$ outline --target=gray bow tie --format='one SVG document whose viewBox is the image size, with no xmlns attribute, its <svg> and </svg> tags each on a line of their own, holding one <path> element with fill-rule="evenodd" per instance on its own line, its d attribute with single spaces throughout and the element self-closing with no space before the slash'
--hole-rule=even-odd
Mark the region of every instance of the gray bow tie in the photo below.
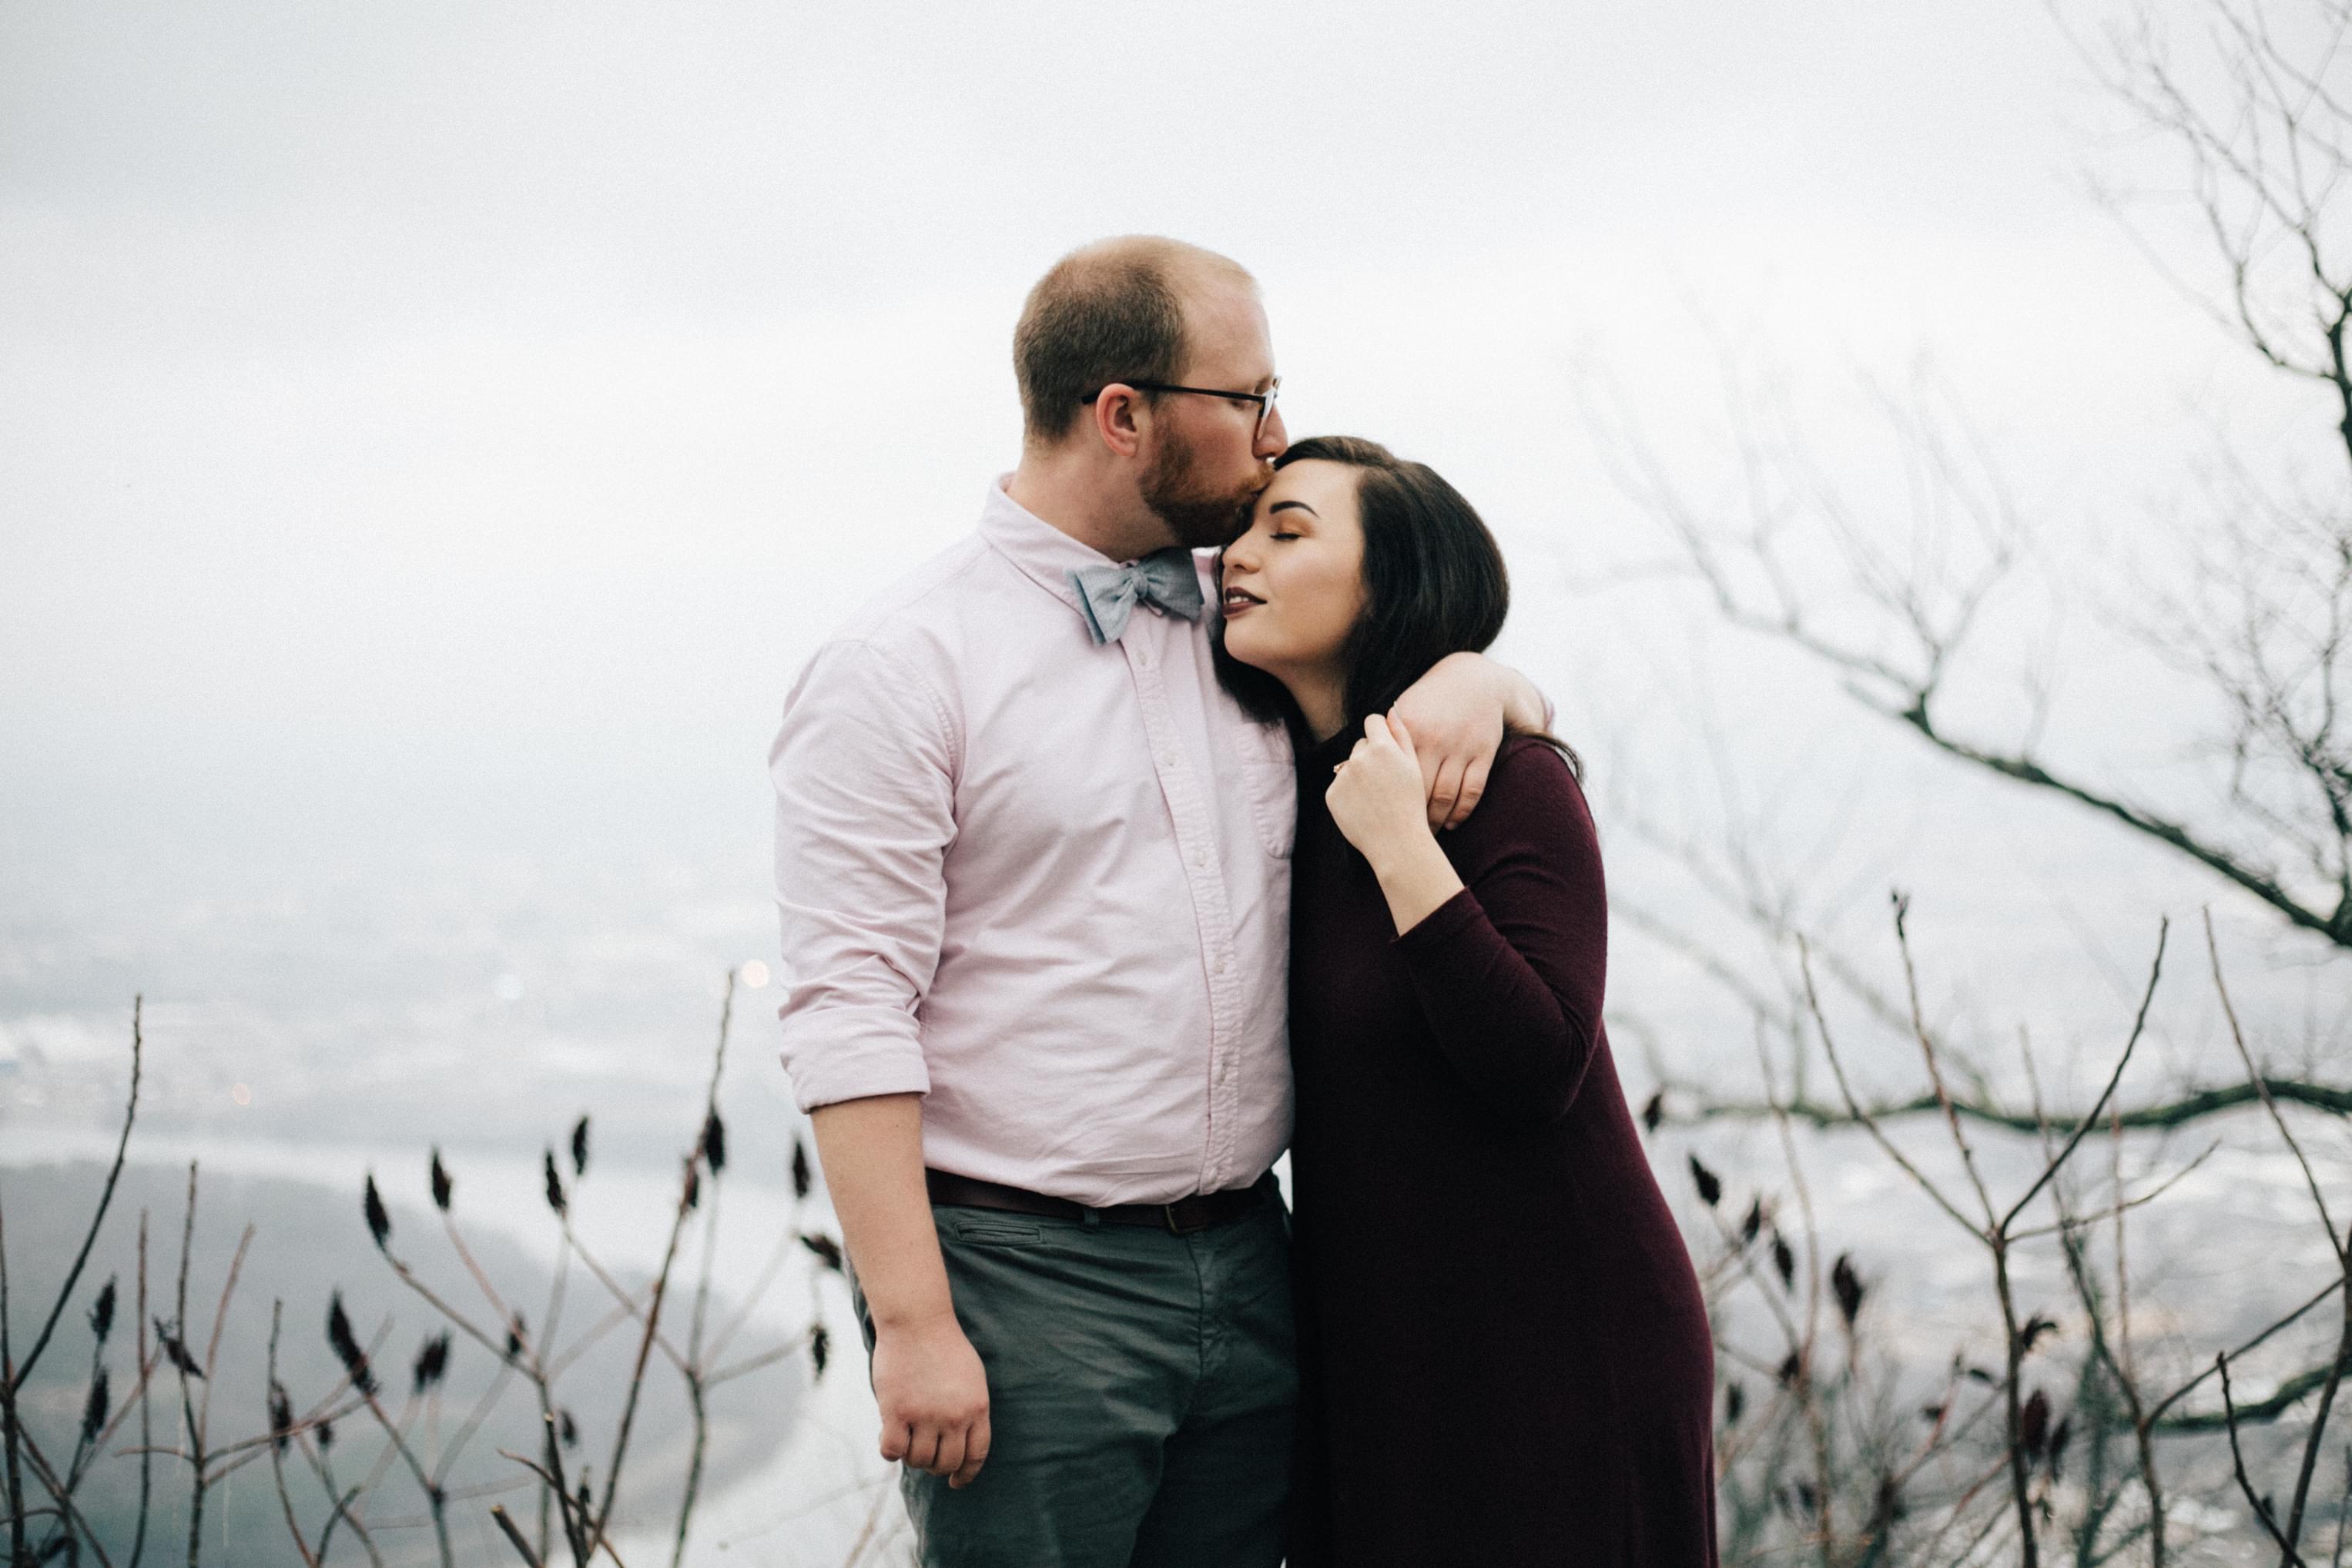
<svg viewBox="0 0 2352 1568">
<path fill-rule="evenodd" d="M 1137 602 L 1150 602 L 1171 613 L 1191 620 L 1199 617 L 1204 603 L 1192 554 L 1181 547 L 1170 547 L 1129 564 L 1071 570 L 1066 575 L 1079 596 L 1082 612 L 1097 645 L 1121 638 Z"/>
</svg>

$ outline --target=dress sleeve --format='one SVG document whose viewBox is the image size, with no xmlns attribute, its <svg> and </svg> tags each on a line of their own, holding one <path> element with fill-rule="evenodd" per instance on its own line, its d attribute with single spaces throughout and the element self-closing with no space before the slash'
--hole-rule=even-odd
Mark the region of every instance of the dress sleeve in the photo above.
<svg viewBox="0 0 2352 1568">
<path fill-rule="evenodd" d="M 820 650 L 793 689 L 769 759 L 776 799 L 775 877 L 784 964 L 782 1058 L 801 1110 L 881 1094 L 929 1091 L 917 1010 L 933 981 L 945 929 L 945 856 L 954 836 L 955 741 L 949 712 L 931 688 L 905 662 L 866 643 L 843 643 Z"/>
<path fill-rule="evenodd" d="M 1497 763 L 1482 803 L 1449 847 L 1465 888 L 1394 942 L 1437 1046 L 1468 1087 L 1498 1118 L 1520 1125 L 1555 1121 L 1572 1106 L 1601 1039 L 1607 934 L 1606 898 L 1597 837 L 1587 805 L 1564 759 L 1543 742 L 1514 741 Z"/>
</svg>

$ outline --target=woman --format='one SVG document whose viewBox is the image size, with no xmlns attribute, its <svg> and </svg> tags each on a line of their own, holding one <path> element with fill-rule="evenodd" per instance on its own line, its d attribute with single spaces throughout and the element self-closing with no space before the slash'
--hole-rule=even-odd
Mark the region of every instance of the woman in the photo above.
<svg viewBox="0 0 2352 1568">
<path fill-rule="evenodd" d="M 1412 735 L 1383 715 L 1413 676 L 1450 652 L 1484 649 L 1504 622 L 1508 584 L 1496 542 L 1465 500 L 1433 471 L 1355 438 L 1316 438 L 1289 447 L 1246 534 L 1223 552 L 1220 669 L 1244 706 L 1294 725 L 1300 767 L 1291 975 L 1291 1037 L 1297 1093 L 1293 1161 L 1304 1401 L 1295 1564 L 1713 1565 L 1712 1344 L 1696 1279 L 1633 1125 L 1601 1024 L 1607 919 L 1597 840 L 1569 755 L 1546 737 L 1513 737 L 1496 761 L 1477 810 L 1441 841 L 1429 826 Z"/>
</svg>

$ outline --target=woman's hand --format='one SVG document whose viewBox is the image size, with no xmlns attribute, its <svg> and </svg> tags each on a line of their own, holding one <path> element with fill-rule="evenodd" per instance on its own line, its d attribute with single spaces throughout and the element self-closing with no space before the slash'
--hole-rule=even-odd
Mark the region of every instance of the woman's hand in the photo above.
<svg viewBox="0 0 2352 1568">
<path fill-rule="evenodd" d="M 1423 770 L 1410 732 L 1395 717 L 1374 714 L 1365 720 L 1366 733 L 1338 770 L 1325 797 L 1335 823 L 1351 845 L 1365 856 L 1379 878 L 1399 932 L 1403 933 L 1462 889 L 1462 882 L 1434 837 L 1427 817 Z"/>
<path fill-rule="evenodd" d="M 1356 743 L 1347 761 L 1339 765 L 1326 797 L 1335 822 L 1351 844 L 1376 864 L 1386 855 L 1429 837 L 1422 769 L 1411 735 L 1401 722 L 1375 713 L 1365 720 L 1365 734 Z"/>
</svg>

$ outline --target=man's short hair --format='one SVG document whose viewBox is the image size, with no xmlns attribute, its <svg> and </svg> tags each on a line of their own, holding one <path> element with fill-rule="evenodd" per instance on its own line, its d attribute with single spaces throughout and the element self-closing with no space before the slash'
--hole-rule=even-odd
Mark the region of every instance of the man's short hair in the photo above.
<svg viewBox="0 0 2352 1568">
<path fill-rule="evenodd" d="M 1028 440 L 1047 443 L 1066 436 L 1087 401 L 1113 381 L 1177 381 L 1188 358 L 1184 290 L 1208 279 L 1221 279 L 1255 286 L 1247 270 L 1223 256 L 1179 241 L 1153 237 L 1129 237 L 1094 243 L 1062 258 L 1032 289 L 1014 332 L 1014 359 Z"/>
</svg>

